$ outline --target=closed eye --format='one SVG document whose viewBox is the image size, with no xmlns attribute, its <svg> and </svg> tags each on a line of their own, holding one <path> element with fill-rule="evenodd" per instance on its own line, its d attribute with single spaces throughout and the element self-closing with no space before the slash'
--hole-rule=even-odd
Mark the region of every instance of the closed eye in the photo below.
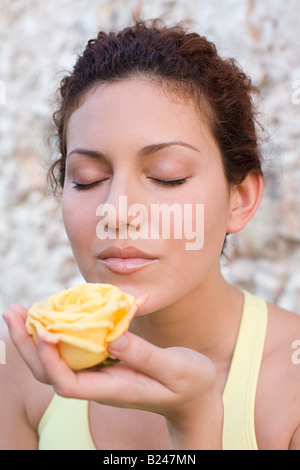
<svg viewBox="0 0 300 470">
<path fill-rule="evenodd" d="M 162 180 L 155 178 L 149 178 L 152 180 L 157 184 L 167 187 L 173 187 L 181 185 L 185 183 L 187 179 L 187 178 L 180 179 L 176 180 Z M 77 183 L 73 181 L 73 187 L 75 190 L 82 191 L 91 189 L 98 186 L 102 184 L 102 183 L 107 180 L 105 179 L 91 183 L 85 184 Z"/>
<path fill-rule="evenodd" d="M 151 180 L 152 180 L 156 183 L 163 186 L 172 187 L 178 186 L 183 184 L 186 182 L 187 178 L 180 179 L 176 180 L 162 180 L 154 178 L 151 178 Z"/>
<path fill-rule="evenodd" d="M 74 189 L 79 191 L 88 190 L 98 186 L 102 184 L 108 178 L 91 183 L 87 184 L 83 184 L 77 183 L 73 181 L 73 187 Z"/>
</svg>

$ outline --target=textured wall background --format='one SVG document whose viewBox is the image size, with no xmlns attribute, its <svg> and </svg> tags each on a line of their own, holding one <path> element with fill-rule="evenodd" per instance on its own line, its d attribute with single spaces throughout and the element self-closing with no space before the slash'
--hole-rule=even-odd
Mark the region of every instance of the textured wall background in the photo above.
<svg viewBox="0 0 300 470">
<path fill-rule="evenodd" d="M 95 36 L 100 29 L 113 29 L 123 27 L 132 22 L 132 11 L 144 18 L 163 17 L 170 23 L 185 19 L 193 19 L 196 30 L 215 42 L 222 55 L 235 57 L 252 77 L 254 82 L 261 90 L 260 102 L 261 120 L 267 129 L 263 149 L 266 161 L 266 186 L 264 200 L 257 214 L 246 230 L 240 235 L 232 237 L 227 252 L 227 259 L 223 261 L 225 275 L 233 282 L 285 307 L 300 313 L 300 106 L 300 91 L 294 87 L 300 79 L 300 49 L 299 44 L 300 0 L 183 0 L 54 0 L 50 2 L 35 0 L 0 0 L 0 293 L 0 311 L 13 302 L 22 303 L 27 306 L 81 280 L 64 232 L 58 201 L 44 194 L 45 173 L 51 154 L 47 140 L 52 131 L 51 115 L 54 109 L 54 94 L 63 70 L 70 69 L 88 39 Z"/>
</svg>

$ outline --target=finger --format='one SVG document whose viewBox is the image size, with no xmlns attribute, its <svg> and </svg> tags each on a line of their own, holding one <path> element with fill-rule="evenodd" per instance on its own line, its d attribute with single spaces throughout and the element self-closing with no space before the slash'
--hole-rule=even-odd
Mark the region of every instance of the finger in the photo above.
<svg viewBox="0 0 300 470">
<path fill-rule="evenodd" d="M 74 398 L 94 401 L 113 406 L 145 409 L 151 412 L 153 403 L 160 407 L 170 398 L 170 392 L 160 383 L 143 374 L 134 371 L 121 363 L 111 367 L 101 367 L 96 371 L 87 369 L 82 371 L 72 371 L 60 356 L 57 347 L 54 345 L 40 341 L 39 349 L 42 362 L 53 387 L 58 395 L 68 398 Z"/>
<path fill-rule="evenodd" d="M 126 332 L 116 340 L 108 344 L 108 350 L 110 354 L 117 358 L 136 371 L 138 371 L 158 381 L 171 391 L 176 393 L 181 389 L 185 387 L 185 383 L 189 383 L 189 378 L 194 377 L 194 384 L 202 381 L 202 374 L 214 376 L 215 368 L 210 360 L 201 354 L 193 350 L 184 347 L 160 348 L 139 337 L 130 332 Z"/>
<path fill-rule="evenodd" d="M 39 354 L 45 370 L 50 380 L 53 387 L 58 395 L 68 398 L 72 398 L 101 401 L 112 398 L 119 395 L 121 390 L 120 384 L 122 381 L 122 373 L 118 380 L 114 377 L 107 371 L 112 368 L 100 368 L 96 371 L 88 369 L 80 371 L 73 371 L 67 364 L 60 355 L 57 346 L 53 344 L 43 341 L 39 336 Z"/>
<path fill-rule="evenodd" d="M 116 340 L 108 344 L 108 352 L 135 370 L 143 373 L 167 386 L 171 383 L 173 383 L 172 372 L 173 368 L 177 366 L 177 354 L 175 353 L 170 354 L 170 350 L 166 349 L 160 348 L 139 337 L 130 332 L 126 332 Z"/>
<path fill-rule="evenodd" d="M 3 313 L 3 317 L 6 322 L 9 329 L 10 335 L 13 342 L 21 354 L 21 355 L 26 357 L 28 353 L 30 357 L 30 351 L 36 351 L 37 347 L 34 343 L 32 338 L 26 330 L 25 325 L 25 321 L 27 314 L 27 310 L 23 307 L 19 305 L 13 305 Z"/>
<path fill-rule="evenodd" d="M 29 335 L 25 327 L 25 323 L 27 316 L 27 309 L 20 305 L 13 305 L 3 313 L 3 317 L 7 324 L 12 342 L 13 342 L 22 358 L 31 370 L 33 374 L 39 381 L 47 383 L 47 378 L 44 373 L 43 366 L 39 358 L 37 345 L 34 342 L 32 336 Z"/>
<path fill-rule="evenodd" d="M 23 306 L 19 304 L 12 304 L 9 309 L 18 314 L 23 318 L 23 319 L 25 323 L 28 314 L 28 310 Z M 4 313 L 5 315 L 5 312 Z"/>
<path fill-rule="evenodd" d="M 146 294 L 137 298 L 128 315 L 128 318 L 129 322 L 131 321 L 140 307 L 148 300 L 149 296 L 149 294 Z"/>
<path fill-rule="evenodd" d="M 62 396 L 80 398 L 76 393 L 77 385 L 77 380 L 75 372 L 69 368 L 66 362 L 61 357 L 58 350 L 57 345 L 43 340 L 43 337 L 38 336 L 39 350 L 39 356 L 41 363 L 42 361 L 43 368 L 49 380 L 58 394 Z"/>
<path fill-rule="evenodd" d="M 149 296 L 149 294 L 144 294 L 146 295 L 141 296 L 136 299 L 135 305 L 138 309 L 139 308 L 148 300 Z"/>
</svg>

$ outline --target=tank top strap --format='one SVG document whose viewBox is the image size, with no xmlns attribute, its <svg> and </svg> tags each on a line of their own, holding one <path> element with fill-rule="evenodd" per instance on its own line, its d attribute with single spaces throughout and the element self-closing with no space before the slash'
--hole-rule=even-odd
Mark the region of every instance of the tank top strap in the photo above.
<svg viewBox="0 0 300 470">
<path fill-rule="evenodd" d="M 259 376 L 264 348 L 267 325 L 268 313 L 268 308 L 266 302 L 262 299 L 244 291 L 244 304 L 242 317 L 238 337 L 235 348 L 229 373 L 223 395 L 224 409 L 223 445 L 225 450 L 258 450 L 255 429 L 255 402 L 257 385 Z"/>
</svg>

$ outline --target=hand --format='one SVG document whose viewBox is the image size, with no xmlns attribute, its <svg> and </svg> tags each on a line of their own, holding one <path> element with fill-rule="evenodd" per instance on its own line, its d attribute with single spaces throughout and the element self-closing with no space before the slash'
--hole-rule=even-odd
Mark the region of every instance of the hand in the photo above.
<svg viewBox="0 0 300 470">
<path fill-rule="evenodd" d="M 38 347 L 33 340 L 32 336 L 29 335 L 25 327 L 25 324 L 28 313 L 27 309 L 21 305 L 14 304 L 3 313 L 3 318 L 7 324 L 12 341 L 18 350 L 25 363 L 26 363 L 37 380 L 43 383 L 49 384 L 51 383 L 50 379 L 47 375 L 39 355 Z"/>
<path fill-rule="evenodd" d="M 217 386 L 216 370 L 213 364 L 208 358 L 197 352 L 190 349 L 177 347 L 162 349 L 131 333 L 127 332 L 109 345 L 109 353 L 122 361 L 112 367 L 101 367 L 75 372 L 71 370 L 59 355 L 56 345 L 48 343 L 40 337 L 38 348 L 25 330 L 26 309 L 20 306 L 13 306 L 3 314 L 8 324 L 13 341 L 36 378 L 41 381 L 52 384 L 56 392 L 63 397 L 92 400 L 112 406 L 139 409 L 161 414 L 165 417 L 169 431 L 172 448 L 183 449 L 196 449 L 203 448 L 212 449 L 221 448 L 222 436 L 223 407 L 221 394 Z"/>
</svg>

